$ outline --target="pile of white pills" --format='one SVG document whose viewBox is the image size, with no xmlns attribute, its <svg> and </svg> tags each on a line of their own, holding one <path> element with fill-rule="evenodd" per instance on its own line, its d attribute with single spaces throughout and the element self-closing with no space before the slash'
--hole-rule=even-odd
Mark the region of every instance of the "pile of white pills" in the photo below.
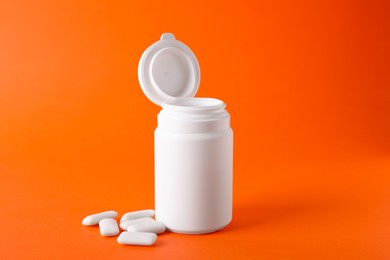
<svg viewBox="0 0 390 260">
<path fill-rule="evenodd" d="M 115 236 L 119 235 L 117 239 L 118 243 L 128 245 L 138 245 L 149 246 L 154 244 L 157 239 L 157 234 L 163 233 L 165 230 L 165 226 L 152 218 L 155 213 L 151 208 L 147 210 L 142 210 L 130 212 L 123 215 L 118 226 L 116 218 L 119 214 L 115 211 L 107 211 L 87 216 L 83 219 L 82 224 L 86 226 L 99 225 L 100 232 L 102 236 Z M 120 233 L 119 226 L 123 230 L 126 231 Z"/>
</svg>

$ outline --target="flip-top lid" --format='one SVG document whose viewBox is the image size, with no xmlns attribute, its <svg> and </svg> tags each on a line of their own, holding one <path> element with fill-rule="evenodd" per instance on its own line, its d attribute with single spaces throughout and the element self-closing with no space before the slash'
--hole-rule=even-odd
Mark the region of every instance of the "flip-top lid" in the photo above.
<svg viewBox="0 0 390 260">
<path fill-rule="evenodd" d="M 164 33 L 159 40 L 146 49 L 140 60 L 138 68 L 138 74 L 139 82 L 144 93 L 154 104 L 161 105 L 170 100 L 177 98 L 183 98 L 194 97 L 198 89 L 200 81 L 200 71 L 198 62 L 194 54 L 186 45 L 179 41 L 177 41 L 172 33 Z"/>
</svg>

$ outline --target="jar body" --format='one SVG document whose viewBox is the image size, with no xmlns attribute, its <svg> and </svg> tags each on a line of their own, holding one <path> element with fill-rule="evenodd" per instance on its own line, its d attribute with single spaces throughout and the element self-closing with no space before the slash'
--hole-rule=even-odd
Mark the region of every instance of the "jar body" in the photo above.
<svg viewBox="0 0 390 260">
<path fill-rule="evenodd" d="M 189 119 L 185 116 L 172 123 L 185 128 L 190 124 L 219 124 L 219 129 L 203 127 L 201 131 L 186 131 L 182 132 L 175 128 L 166 127 L 166 123 L 171 119 L 159 115 L 159 125 L 155 132 L 155 203 L 156 219 L 164 224 L 168 230 L 179 233 L 196 234 L 209 233 L 223 228 L 230 223 L 232 216 L 232 191 L 233 157 L 233 131 L 226 123 L 226 116 L 207 120 L 196 118 Z"/>
</svg>

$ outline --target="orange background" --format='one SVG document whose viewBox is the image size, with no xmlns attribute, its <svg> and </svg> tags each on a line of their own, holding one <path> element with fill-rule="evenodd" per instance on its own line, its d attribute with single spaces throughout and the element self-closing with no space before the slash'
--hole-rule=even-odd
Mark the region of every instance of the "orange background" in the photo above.
<svg viewBox="0 0 390 260">
<path fill-rule="evenodd" d="M 60 1 L 2 1 L 0 5 L 0 191 L 0 259 L 163 259 L 390 259 L 390 50 L 389 1 Z M 87 214 L 113 209 L 120 213 L 153 207 L 153 133 L 160 108 L 150 102 L 142 92 L 137 80 L 137 65 L 142 52 L 165 31 L 172 32 L 195 52 L 203 74 L 198 95 L 219 98 L 227 103 L 235 133 L 234 184 L 234 220 L 225 230 L 212 234 L 195 236 L 167 233 L 160 236 L 154 247 L 129 247 L 118 245 L 114 238 L 102 238 L 96 228 L 82 226 L 81 221 Z"/>
</svg>

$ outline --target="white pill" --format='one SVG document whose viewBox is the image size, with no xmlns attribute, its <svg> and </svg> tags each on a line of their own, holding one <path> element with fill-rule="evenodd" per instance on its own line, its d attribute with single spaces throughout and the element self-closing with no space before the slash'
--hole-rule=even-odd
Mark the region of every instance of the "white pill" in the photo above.
<svg viewBox="0 0 390 260">
<path fill-rule="evenodd" d="M 146 217 L 142 218 L 136 219 L 124 221 L 120 223 L 120 228 L 123 230 L 127 230 L 127 228 L 129 225 L 141 222 L 154 222 L 156 221 L 152 218 L 148 217 Z"/>
<path fill-rule="evenodd" d="M 145 246 L 152 245 L 156 242 L 157 238 L 157 235 L 153 233 L 141 232 L 122 232 L 117 239 L 118 243 L 128 245 L 143 245 Z"/>
<path fill-rule="evenodd" d="M 130 212 L 123 215 L 120 221 L 121 222 L 123 222 L 129 220 L 141 218 L 148 217 L 153 217 L 155 213 L 154 210 L 150 209 L 146 209 L 148 210 L 142 210 Z"/>
<path fill-rule="evenodd" d="M 88 216 L 83 219 L 82 224 L 87 226 L 96 225 L 100 222 L 99 221 L 105 218 L 116 218 L 118 214 L 116 211 L 110 210 L 112 211 L 107 211 L 91 215 Z"/>
<path fill-rule="evenodd" d="M 158 234 L 162 233 L 165 231 L 165 227 L 161 222 L 155 221 L 151 222 L 147 222 L 143 221 L 145 222 L 140 222 L 132 224 L 127 227 L 127 231 L 130 232 L 148 232 Z"/>
<path fill-rule="evenodd" d="M 119 230 L 118 225 L 116 219 L 112 218 L 106 218 L 101 220 L 100 220 L 99 224 L 100 232 L 102 236 L 115 236 L 119 234 Z"/>
</svg>

